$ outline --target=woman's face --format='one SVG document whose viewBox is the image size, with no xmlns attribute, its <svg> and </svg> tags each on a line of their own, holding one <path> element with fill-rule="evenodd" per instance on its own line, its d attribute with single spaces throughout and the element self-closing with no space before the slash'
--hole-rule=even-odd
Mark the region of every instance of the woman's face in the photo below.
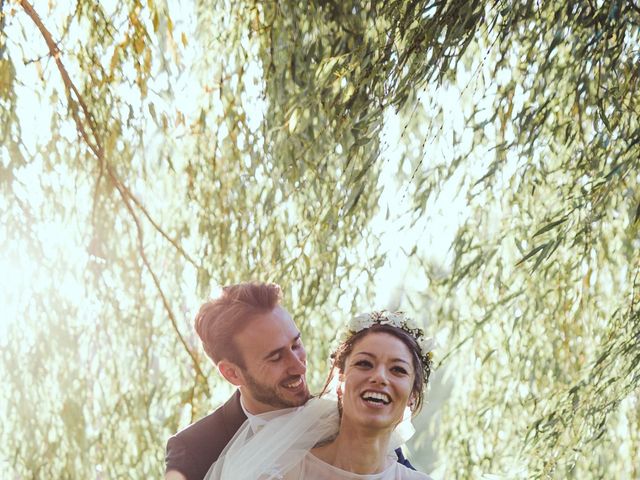
<svg viewBox="0 0 640 480">
<path fill-rule="evenodd" d="M 343 383 L 342 388 L 343 420 L 379 429 L 392 429 L 402 420 L 405 408 L 411 400 L 411 393 L 415 375 L 411 353 L 408 348 L 400 339 L 389 333 L 379 332 L 367 334 L 356 343 L 351 353 L 346 359 L 344 372 L 341 376 Z"/>
</svg>

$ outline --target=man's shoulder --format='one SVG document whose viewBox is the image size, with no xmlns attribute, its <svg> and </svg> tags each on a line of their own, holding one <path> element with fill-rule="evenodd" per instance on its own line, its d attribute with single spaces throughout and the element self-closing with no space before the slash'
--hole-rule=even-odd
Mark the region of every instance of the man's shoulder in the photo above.
<svg viewBox="0 0 640 480">
<path fill-rule="evenodd" d="M 221 434 L 229 434 L 233 435 L 237 429 L 246 419 L 241 407 L 239 397 L 239 393 L 237 390 L 226 402 L 211 413 L 197 421 L 191 424 L 175 434 L 172 438 L 177 438 L 184 442 L 199 441 L 212 437 L 211 435 L 219 436 Z"/>
<path fill-rule="evenodd" d="M 166 471 L 176 470 L 182 473 L 190 480 L 204 477 L 208 469 L 246 418 L 240 406 L 238 391 L 227 402 L 212 413 L 193 423 L 169 438 L 166 450 Z"/>
<path fill-rule="evenodd" d="M 221 428 L 224 421 L 223 406 L 219 406 L 215 411 L 200 419 L 174 434 L 171 438 L 176 438 L 183 442 L 190 443 L 194 441 L 200 441 L 214 433 L 220 428 Z"/>
</svg>

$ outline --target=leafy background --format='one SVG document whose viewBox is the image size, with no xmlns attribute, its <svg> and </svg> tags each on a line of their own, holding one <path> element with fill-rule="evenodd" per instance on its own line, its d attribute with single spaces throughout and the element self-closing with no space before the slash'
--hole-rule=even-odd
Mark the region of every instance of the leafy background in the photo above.
<svg viewBox="0 0 640 480">
<path fill-rule="evenodd" d="M 164 443 L 170 434 L 210 411 L 229 394 L 203 353 L 191 325 L 195 309 L 220 285 L 248 279 L 274 280 L 284 286 L 285 304 L 302 328 L 310 355 L 310 382 L 317 388 L 322 384 L 329 344 L 348 315 L 376 307 L 403 308 L 425 323 L 438 340 L 437 371 L 410 447 L 412 462 L 437 478 L 639 478 L 640 280 L 638 250 L 640 128 L 638 99 L 640 8 L 633 2 L 325 1 L 45 1 L 0 0 L 0 227 L 1 305 L 0 465 L 10 478 L 146 478 L 163 474 Z"/>
</svg>

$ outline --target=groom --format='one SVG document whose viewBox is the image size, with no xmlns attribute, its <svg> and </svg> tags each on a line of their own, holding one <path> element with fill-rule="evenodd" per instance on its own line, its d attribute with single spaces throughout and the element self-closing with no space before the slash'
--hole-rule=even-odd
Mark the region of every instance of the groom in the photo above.
<svg viewBox="0 0 640 480">
<path fill-rule="evenodd" d="M 298 330 L 290 315 L 280 306 L 281 290 L 277 284 L 253 283 L 242 283 L 224 287 L 221 296 L 202 305 L 195 319 L 195 327 L 206 352 L 225 379 L 239 388 L 227 402 L 212 413 L 171 437 L 167 443 L 165 480 L 201 480 L 246 419 L 255 432 L 267 420 L 257 415 L 273 411 L 276 417 L 279 410 L 303 405 L 310 397 L 306 381 L 306 353 Z M 398 448 L 398 461 L 412 468 Z"/>
</svg>

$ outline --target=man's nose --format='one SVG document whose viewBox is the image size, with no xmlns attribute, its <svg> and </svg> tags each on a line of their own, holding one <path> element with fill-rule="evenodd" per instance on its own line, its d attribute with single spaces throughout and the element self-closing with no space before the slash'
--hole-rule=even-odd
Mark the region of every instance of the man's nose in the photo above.
<svg viewBox="0 0 640 480">
<path fill-rule="evenodd" d="M 306 372 L 306 357 L 304 354 L 300 355 L 295 352 L 291 352 L 288 371 L 290 374 L 297 375 L 304 375 Z"/>
</svg>

